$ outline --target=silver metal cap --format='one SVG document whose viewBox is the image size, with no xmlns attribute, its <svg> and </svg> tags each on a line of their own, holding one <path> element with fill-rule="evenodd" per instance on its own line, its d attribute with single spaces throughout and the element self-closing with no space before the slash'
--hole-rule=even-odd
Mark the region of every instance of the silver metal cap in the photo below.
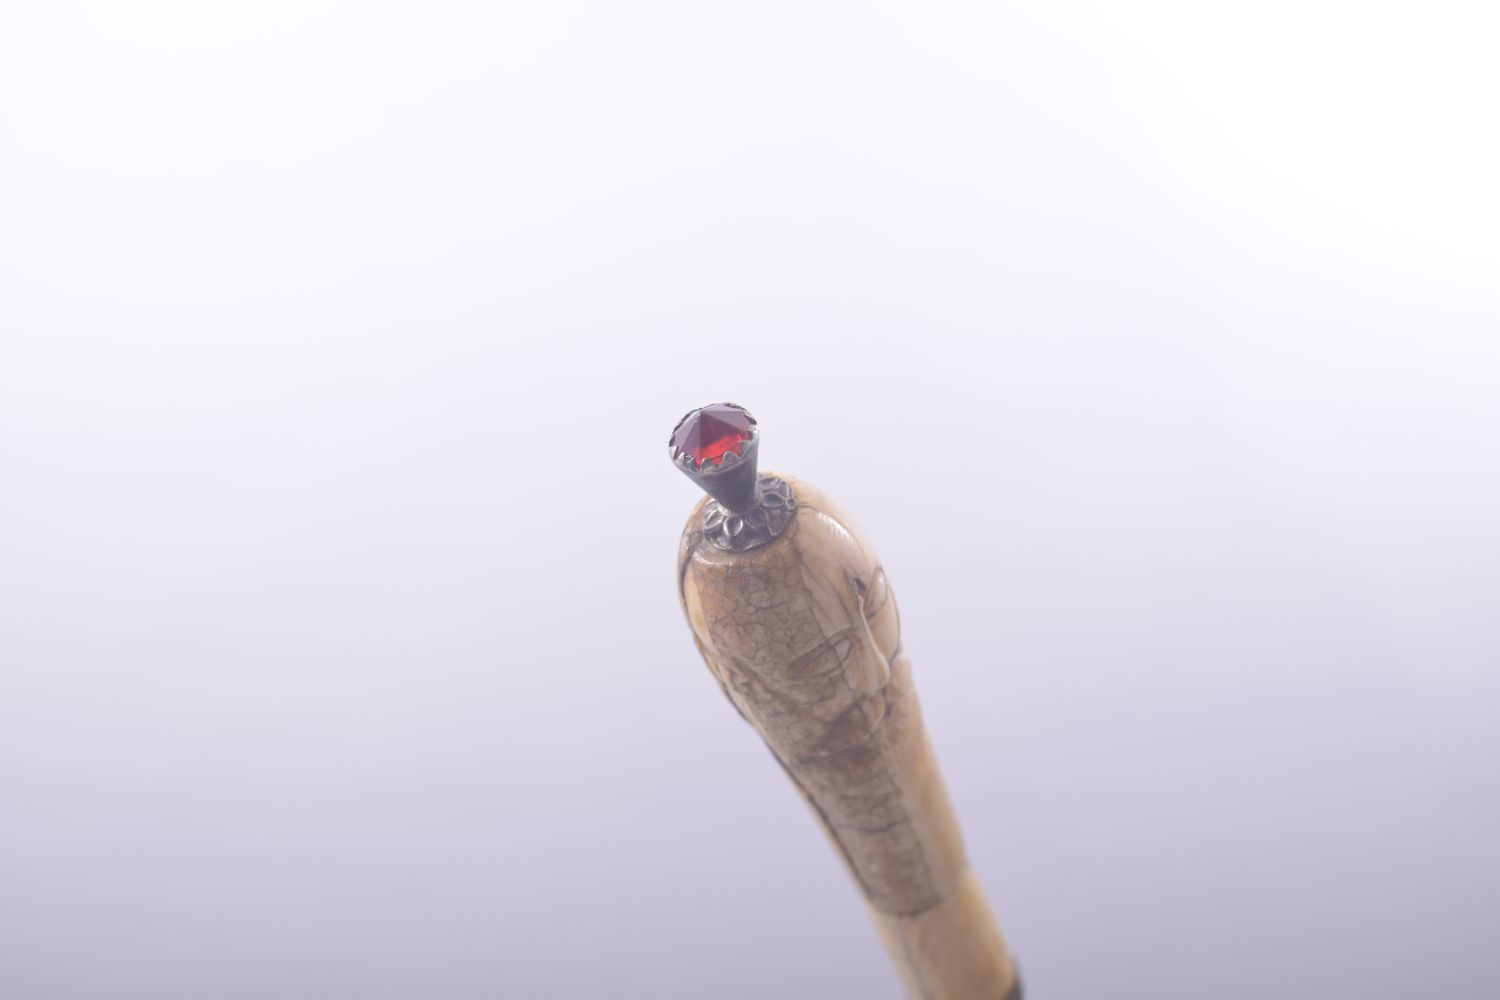
<svg viewBox="0 0 1500 1000">
<path fill-rule="evenodd" d="M 788 483 L 774 476 L 757 476 L 759 436 L 758 422 L 745 408 L 733 403 L 718 403 L 692 410 L 677 423 L 669 440 L 669 453 L 675 466 L 713 498 L 702 510 L 705 537 L 720 548 L 732 551 L 745 551 L 770 542 L 783 532 L 795 513 L 795 499 Z"/>
</svg>

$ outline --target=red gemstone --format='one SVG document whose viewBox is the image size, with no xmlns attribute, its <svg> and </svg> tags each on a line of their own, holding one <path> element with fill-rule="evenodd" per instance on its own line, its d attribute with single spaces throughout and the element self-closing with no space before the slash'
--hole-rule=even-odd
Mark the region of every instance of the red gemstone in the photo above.
<svg viewBox="0 0 1500 1000">
<path fill-rule="evenodd" d="M 674 457 L 684 454 L 690 455 L 696 467 L 700 467 L 707 463 L 719 463 L 730 450 L 740 455 L 742 444 L 752 436 L 753 419 L 744 410 L 725 404 L 714 404 L 697 410 L 688 415 L 673 433 L 671 441 Z"/>
</svg>

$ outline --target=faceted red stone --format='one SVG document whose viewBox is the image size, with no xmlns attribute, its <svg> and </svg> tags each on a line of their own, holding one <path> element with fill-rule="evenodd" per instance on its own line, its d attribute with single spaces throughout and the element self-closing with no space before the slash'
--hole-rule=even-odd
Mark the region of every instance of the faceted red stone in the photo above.
<svg viewBox="0 0 1500 1000">
<path fill-rule="evenodd" d="M 726 404 L 714 404 L 697 410 L 690 414 L 675 431 L 671 440 L 674 457 L 685 453 L 691 456 L 695 466 L 700 467 L 706 463 L 719 463 L 728 452 L 741 453 L 741 445 L 751 437 L 753 421 L 745 411 Z"/>
</svg>

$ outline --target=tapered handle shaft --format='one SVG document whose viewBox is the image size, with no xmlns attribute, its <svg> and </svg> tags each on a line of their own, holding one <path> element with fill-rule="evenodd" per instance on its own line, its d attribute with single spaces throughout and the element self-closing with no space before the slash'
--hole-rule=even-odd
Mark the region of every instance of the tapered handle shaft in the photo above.
<svg viewBox="0 0 1500 1000">
<path fill-rule="evenodd" d="M 925 732 L 907 657 L 902 650 L 895 599 L 874 552 L 851 522 L 820 491 L 784 475 L 794 498 L 792 521 L 773 540 L 744 552 L 708 543 L 699 511 L 695 511 L 683 535 L 679 563 L 682 603 L 703 658 L 729 698 L 761 736 L 806 798 L 845 861 L 868 904 L 876 926 L 911 995 L 926 1000 L 1010 1000 L 1020 995 L 1012 960 L 966 859 L 960 830 Z"/>
</svg>

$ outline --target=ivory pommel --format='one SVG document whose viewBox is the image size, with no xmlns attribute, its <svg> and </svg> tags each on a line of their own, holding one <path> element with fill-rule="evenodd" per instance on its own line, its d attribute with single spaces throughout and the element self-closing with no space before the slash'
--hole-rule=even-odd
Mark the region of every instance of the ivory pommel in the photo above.
<svg viewBox="0 0 1500 1000">
<path fill-rule="evenodd" d="M 929 1000 L 1015 1000 L 1020 990 L 1011 958 L 965 856 L 961 833 L 923 726 L 908 659 L 902 650 L 896 602 L 874 551 L 850 520 L 823 493 L 790 477 L 777 477 L 791 489 L 790 519 L 771 540 L 742 552 L 726 549 L 706 538 L 702 503 L 690 517 L 679 547 L 681 601 L 702 657 L 732 703 L 754 727 L 809 802 L 864 895 L 875 924 L 911 995 Z"/>
</svg>

